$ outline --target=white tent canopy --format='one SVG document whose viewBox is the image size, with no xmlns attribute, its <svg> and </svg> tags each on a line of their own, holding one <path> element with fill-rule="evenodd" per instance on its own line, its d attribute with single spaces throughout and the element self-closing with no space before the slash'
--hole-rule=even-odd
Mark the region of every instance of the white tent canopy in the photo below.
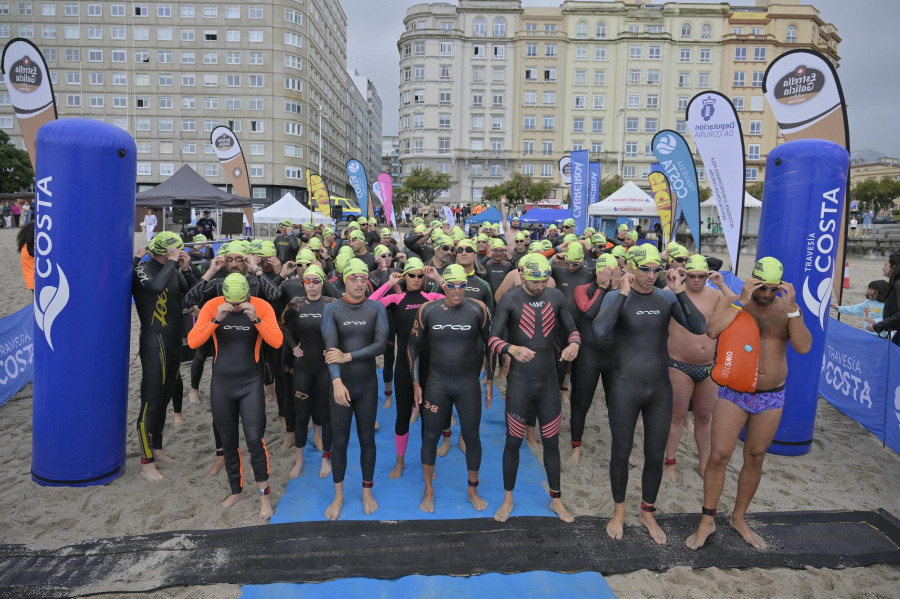
<svg viewBox="0 0 900 599">
<path fill-rule="evenodd" d="M 659 216 L 654 200 L 633 182 L 629 181 L 618 190 L 603 200 L 591 205 L 588 210 L 589 215 L 632 217 L 652 217 Z"/>
<path fill-rule="evenodd" d="M 762 202 L 758 200 L 745 191 L 744 198 L 744 208 L 761 208 Z M 700 204 L 701 208 L 708 207 L 717 207 L 715 196 L 711 196 L 710 198 Z"/>
<path fill-rule="evenodd" d="M 317 212 L 312 212 L 301 204 L 290 192 L 281 198 L 281 199 L 269 206 L 253 214 L 254 223 L 278 223 L 284 219 L 291 219 L 294 223 L 299 225 L 305 223 L 311 222 L 311 215 L 313 223 L 328 225 L 332 224 L 332 219 L 328 218 Z"/>
<path fill-rule="evenodd" d="M 762 202 L 755 198 L 745 191 L 744 200 L 744 206 L 742 222 L 742 230 L 743 234 L 757 234 L 759 230 Z M 711 216 L 715 224 L 721 222 L 719 215 L 715 197 L 711 197 L 700 204 L 701 210 L 701 225 L 704 231 L 706 231 L 706 221 Z"/>
</svg>

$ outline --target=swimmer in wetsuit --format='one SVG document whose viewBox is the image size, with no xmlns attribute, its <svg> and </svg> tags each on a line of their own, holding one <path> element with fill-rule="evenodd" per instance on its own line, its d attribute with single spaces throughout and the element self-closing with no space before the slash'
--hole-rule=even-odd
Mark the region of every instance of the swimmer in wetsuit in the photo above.
<svg viewBox="0 0 900 599">
<path fill-rule="evenodd" d="M 221 504 L 227 509 L 240 500 L 243 486 L 243 463 L 239 447 L 238 419 L 241 421 L 260 500 L 259 518 L 266 519 L 273 515 L 270 499 L 268 456 L 264 438 L 266 420 L 263 384 L 263 364 L 260 350 L 263 341 L 273 348 L 280 348 L 283 338 L 275 314 L 270 305 L 264 300 L 250 296 L 250 285 L 241 273 L 232 273 L 225 278 L 222 285 L 223 296 L 212 299 L 203 306 L 195 326 L 188 336 L 188 344 L 195 349 L 212 337 L 215 347 L 210 392 L 214 422 L 222 440 L 222 446 L 231 493 Z"/>
<path fill-rule="evenodd" d="M 361 260 L 351 259 L 343 269 L 346 292 L 342 300 L 327 305 L 323 313 L 322 332 L 326 349 L 325 357 L 333 385 L 333 401 L 329 403 L 333 437 L 332 472 L 336 495 L 324 514 L 331 520 L 337 519 L 343 506 L 343 485 L 347 462 L 347 449 L 349 442 L 351 418 L 355 416 L 360 447 L 360 458 L 363 482 L 363 503 L 365 514 L 371 514 L 379 507 L 372 494 L 376 454 L 375 439 L 375 422 L 377 407 L 377 394 L 375 358 L 384 352 L 388 331 L 387 315 L 382 305 L 365 297 L 368 286 L 368 267 Z"/>
<path fill-rule="evenodd" d="M 509 355 L 513 357 L 507 381 L 506 408 L 507 435 L 503 455 L 504 501 L 493 517 L 499 522 L 506 521 L 513 509 L 513 493 L 518 467 L 520 449 L 525 436 L 525 427 L 530 416 L 536 413 L 541 429 L 544 463 L 549 485 L 551 500 L 550 507 L 563 521 L 571 522 L 575 519 L 561 501 L 560 476 L 559 434 L 561 419 L 561 400 L 556 388 L 556 328 L 561 327 L 569 343 L 559 358 L 570 362 L 578 355 L 580 336 L 569 313 L 564 306 L 564 297 L 559 290 L 545 288 L 552 271 L 547 258 L 533 253 L 519 262 L 525 279 L 523 285 L 503 295 L 494 314 L 489 349 L 499 355 Z"/>
<path fill-rule="evenodd" d="M 149 243 L 150 261 L 136 263 L 133 270 L 132 292 L 141 326 L 139 344 L 142 372 L 140 393 L 141 405 L 137 426 L 141 450 L 141 476 L 150 482 L 163 479 L 154 462 L 174 462 L 162 450 L 162 438 L 167 404 L 173 394 L 179 375 L 183 333 L 182 311 L 184 294 L 195 279 L 189 268 L 191 259 L 184 251 L 180 237 L 171 232 L 161 231 Z"/>
<path fill-rule="evenodd" d="M 291 387 L 295 418 L 294 426 L 296 455 L 295 465 L 289 473 L 289 478 L 297 478 L 302 470 L 310 417 L 314 414 L 313 422 L 321 428 L 321 448 L 323 453 L 319 476 L 323 478 L 331 472 L 332 436 L 328 412 L 331 392 L 331 383 L 324 357 L 325 349 L 321 324 L 325 306 L 337 300 L 323 296 L 322 290 L 326 275 L 316 263 L 304 268 L 305 295 L 292 298 L 283 312 L 281 319 L 285 342 L 292 358 L 290 369 L 292 376 Z"/>
<path fill-rule="evenodd" d="M 430 302 L 421 307 L 410 337 L 409 358 L 411 363 L 415 401 L 422 411 L 423 435 L 421 454 L 425 492 L 419 508 L 426 512 L 434 512 L 434 490 L 432 482 L 437 454 L 436 450 L 446 416 L 455 404 L 460 420 L 461 434 L 465 441 L 468 476 L 468 500 L 478 512 L 484 510 L 488 504 L 476 493 L 482 453 L 479 431 L 481 420 L 481 392 L 479 378 L 482 363 L 489 363 L 490 355 L 485 353 L 490 337 L 490 313 L 482 302 L 464 297 L 467 278 L 465 271 L 460 265 L 450 265 L 443 273 L 444 298 Z M 419 377 L 420 369 L 420 350 L 423 346 L 428 348 L 429 375 L 423 391 Z M 493 391 L 492 372 L 488 369 L 486 387 L 485 408 L 490 409 Z"/>
<path fill-rule="evenodd" d="M 297 254 L 300 249 L 301 241 L 299 237 L 293 233 L 293 229 L 294 225 L 292 219 L 286 218 L 279 223 L 278 234 L 273 241 L 276 248 L 276 254 L 278 259 L 281 263 L 285 263 Z"/>
<path fill-rule="evenodd" d="M 614 539 L 621 539 L 624 531 L 625 501 L 630 456 L 637 419 L 641 415 L 644 425 L 644 460 L 640 520 L 656 543 L 665 544 L 666 536 L 655 520 L 653 513 L 662 475 L 664 452 L 672 417 L 672 392 L 665 352 L 669 323 L 673 318 L 693 334 L 703 334 L 706 330 L 706 320 L 684 291 L 683 280 L 675 270 L 668 272 L 666 290 L 655 289 L 653 284 L 662 268 L 659 253 L 650 243 L 631 248 L 629 258 L 636 267 L 636 272 L 621 275 L 619 289 L 606 295 L 594 323 L 594 333 L 598 339 L 614 333 L 616 348 L 607 400 L 611 436 L 610 481 L 615 506 L 613 516 L 607 526 L 607 534 Z"/>
<path fill-rule="evenodd" d="M 403 274 L 393 273 L 388 281 L 373 293 L 369 298 L 384 304 L 390 321 L 393 322 L 397 341 L 397 360 L 395 364 L 396 407 L 397 413 L 395 428 L 396 465 L 388 477 L 394 480 L 402 475 L 412 412 L 415 407 L 408 348 L 411 332 L 419 309 L 427 302 L 443 298 L 442 294 L 422 291 L 426 276 L 440 284 L 441 278 L 433 267 L 425 268 L 420 259 L 412 257 L 407 260 Z M 402 280 L 406 283 L 406 291 L 398 294 L 391 292 Z M 421 367 L 422 383 L 426 380 L 427 364 Z"/>
</svg>

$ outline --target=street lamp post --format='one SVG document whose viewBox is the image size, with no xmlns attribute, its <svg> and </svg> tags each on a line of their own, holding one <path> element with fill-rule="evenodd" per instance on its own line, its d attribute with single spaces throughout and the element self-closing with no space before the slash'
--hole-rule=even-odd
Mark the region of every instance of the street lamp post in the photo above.
<svg viewBox="0 0 900 599">
<path fill-rule="evenodd" d="M 624 106 L 620 106 L 618 117 L 620 121 L 620 133 L 617 164 L 617 173 L 621 178 L 622 174 L 622 157 L 624 141 L 625 125 L 625 110 Z"/>
</svg>

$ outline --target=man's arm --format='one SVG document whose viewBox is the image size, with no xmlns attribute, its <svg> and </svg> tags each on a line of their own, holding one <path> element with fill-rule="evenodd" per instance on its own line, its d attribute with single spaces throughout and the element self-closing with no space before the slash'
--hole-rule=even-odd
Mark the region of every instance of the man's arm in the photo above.
<svg viewBox="0 0 900 599">
<path fill-rule="evenodd" d="M 340 302 L 333 302 L 325 306 L 323 312 L 321 329 L 324 342 L 324 347 L 328 350 L 338 348 L 339 341 L 339 337 L 337 329 L 337 324 L 335 320 L 335 314 L 340 306 Z M 336 363 L 329 363 L 328 368 L 332 380 L 340 380 L 340 365 Z"/>
<path fill-rule="evenodd" d="M 420 368 L 419 364 L 420 354 L 420 349 L 426 341 L 425 337 L 427 330 L 424 324 L 424 319 L 423 312 L 426 308 L 427 304 L 421 306 L 418 311 L 416 319 L 411 330 L 409 341 L 407 348 L 407 358 L 411 368 L 412 382 L 418 384 Z"/>
<path fill-rule="evenodd" d="M 176 275 L 177 263 L 176 259 L 169 259 L 161 270 L 154 275 L 147 268 L 148 262 L 141 262 L 134 270 L 133 282 L 142 289 L 152 294 L 160 294 L 168 285 L 172 276 Z"/>
</svg>

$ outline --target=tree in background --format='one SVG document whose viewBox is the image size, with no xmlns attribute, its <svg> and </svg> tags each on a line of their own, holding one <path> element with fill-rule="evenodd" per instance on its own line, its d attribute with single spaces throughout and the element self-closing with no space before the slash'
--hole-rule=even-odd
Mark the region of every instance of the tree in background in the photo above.
<svg viewBox="0 0 900 599">
<path fill-rule="evenodd" d="M 699 187 L 698 194 L 700 202 L 702 202 L 710 198 L 712 194 L 710 187 Z"/>
<path fill-rule="evenodd" d="M 515 172 L 508 181 L 497 185 L 484 188 L 483 193 L 483 199 L 492 202 L 497 202 L 505 195 L 510 205 L 522 204 L 529 200 L 536 201 L 548 196 L 552 189 L 552 185 L 549 180 L 533 181 L 531 177 Z"/>
<path fill-rule="evenodd" d="M 10 139 L 9 135 L 0 130 L 0 193 L 15 193 L 31 187 L 34 182 L 34 173 L 27 152 L 19 149 L 9 143 Z"/>
<path fill-rule="evenodd" d="M 406 201 L 406 205 L 419 205 L 428 208 L 440 196 L 443 191 L 450 189 L 451 183 L 449 174 L 441 173 L 436 173 L 430 169 L 423 169 L 417 168 L 412 170 L 411 174 L 405 178 L 401 187 L 397 190 L 397 194 Z"/>
<path fill-rule="evenodd" d="M 850 201 L 857 201 L 859 210 L 874 210 L 875 214 L 879 214 L 883 210 L 891 208 L 894 200 L 900 196 L 900 182 L 892 180 L 888 177 L 884 177 L 881 181 L 868 180 L 861 182 L 850 190 Z"/>
<path fill-rule="evenodd" d="M 600 184 L 599 197 L 599 201 L 601 201 L 613 194 L 625 184 L 624 180 L 620 175 L 615 175 L 610 177 L 602 178 Z"/>
<path fill-rule="evenodd" d="M 762 201 L 763 197 L 764 185 L 764 181 L 759 181 L 745 188 L 746 193 L 759 200 Z"/>
</svg>

